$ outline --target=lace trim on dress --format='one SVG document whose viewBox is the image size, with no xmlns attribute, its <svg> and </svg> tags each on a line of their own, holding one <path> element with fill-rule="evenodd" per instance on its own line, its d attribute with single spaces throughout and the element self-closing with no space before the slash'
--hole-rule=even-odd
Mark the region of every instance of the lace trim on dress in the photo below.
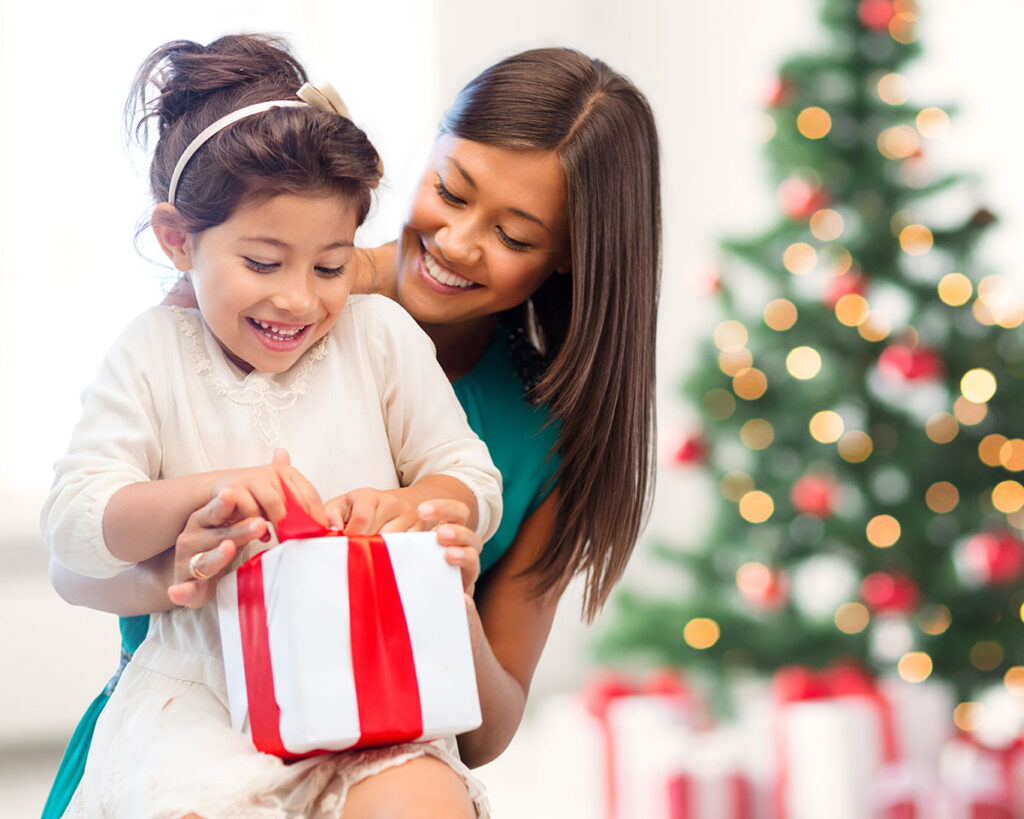
<svg viewBox="0 0 1024 819">
<path fill-rule="evenodd" d="M 295 373 L 288 388 L 275 385 L 269 375 L 253 371 L 238 383 L 229 383 L 213 370 L 212 363 L 200 345 L 201 325 L 193 313 L 181 307 L 171 307 L 179 317 L 180 330 L 187 339 L 188 349 L 198 374 L 206 380 L 216 395 L 225 397 L 237 404 L 249 407 L 254 429 L 267 447 L 276 444 L 280 435 L 279 412 L 291 406 L 306 392 L 311 374 L 315 365 L 326 356 L 329 348 L 329 334 L 312 346 L 293 369 Z"/>
</svg>

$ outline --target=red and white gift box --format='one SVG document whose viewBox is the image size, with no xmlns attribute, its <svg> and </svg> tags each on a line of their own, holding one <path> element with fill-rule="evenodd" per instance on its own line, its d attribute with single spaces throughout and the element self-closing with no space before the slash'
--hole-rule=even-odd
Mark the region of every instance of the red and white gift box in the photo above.
<svg viewBox="0 0 1024 819">
<path fill-rule="evenodd" d="M 238 731 L 248 729 L 258 749 L 287 759 L 316 753 L 451 736 L 480 726 L 481 716 L 460 571 L 446 561 L 433 533 L 406 533 L 345 538 L 332 533 L 326 536 L 291 539 L 248 560 L 218 583 L 217 598 L 231 722 Z M 281 521 L 277 526 L 279 538 L 297 530 Z"/>
</svg>

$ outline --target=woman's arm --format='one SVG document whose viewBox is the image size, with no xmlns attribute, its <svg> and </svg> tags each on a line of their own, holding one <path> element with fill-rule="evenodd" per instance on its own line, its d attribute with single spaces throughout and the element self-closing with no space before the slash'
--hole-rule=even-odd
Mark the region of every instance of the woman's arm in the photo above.
<svg viewBox="0 0 1024 819">
<path fill-rule="evenodd" d="M 114 614 L 125 617 L 147 614 L 172 608 L 174 604 L 168 596 L 167 588 L 173 581 L 173 549 L 162 553 L 112 578 L 104 579 L 88 578 L 70 571 L 54 558 L 50 559 L 49 572 L 51 583 L 59 595 L 68 603 Z"/>
<path fill-rule="evenodd" d="M 458 737 L 461 757 L 472 768 L 493 760 L 508 746 L 521 721 L 533 675 L 547 639 L 562 590 L 552 590 L 538 597 L 534 594 L 535 576 L 520 574 L 530 566 L 549 542 L 554 530 L 559 497 L 557 486 L 540 506 L 523 522 L 509 550 L 479 583 L 475 606 L 470 612 L 470 624 L 483 720 L 481 727 Z"/>
</svg>

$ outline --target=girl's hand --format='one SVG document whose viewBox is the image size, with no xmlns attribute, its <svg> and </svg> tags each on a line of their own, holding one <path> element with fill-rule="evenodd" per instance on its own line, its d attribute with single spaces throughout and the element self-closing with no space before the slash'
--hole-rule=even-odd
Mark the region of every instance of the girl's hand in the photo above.
<svg viewBox="0 0 1024 819">
<path fill-rule="evenodd" d="M 420 503 L 417 510 L 423 529 L 434 529 L 440 545 L 446 548 L 446 562 L 460 568 L 468 607 L 472 607 L 476 581 L 480 573 L 480 555 L 482 551 L 483 543 L 479 535 L 465 525 L 469 516 L 469 509 L 464 503 L 449 499 L 438 499 Z"/>
<path fill-rule="evenodd" d="M 405 490 L 379 490 L 368 488 L 361 488 L 332 499 L 325 504 L 328 525 L 335 529 L 344 530 L 345 535 L 359 535 L 395 532 L 420 531 L 424 528 L 416 509 Z"/>
</svg>

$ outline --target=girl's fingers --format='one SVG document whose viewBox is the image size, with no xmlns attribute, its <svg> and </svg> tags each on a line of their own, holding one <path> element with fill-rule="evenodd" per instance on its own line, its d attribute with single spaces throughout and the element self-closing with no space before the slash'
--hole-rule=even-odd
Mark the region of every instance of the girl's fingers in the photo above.
<svg viewBox="0 0 1024 819">
<path fill-rule="evenodd" d="M 396 532 L 420 532 L 426 529 L 415 512 L 409 511 L 387 521 L 379 528 L 381 534 Z"/>
<path fill-rule="evenodd" d="M 375 519 L 376 504 L 364 494 L 351 499 L 349 513 L 345 521 L 345 530 L 346 534 L 358 535 L 369 534 L 373 532 L 373 526 Z"/>
<path fill-rule="evenodd" d="M 420 504 L 417 509 L 421 520 L 427 528 L 432 528 L 441 523 L 451 523 L 464 526 L 468 523 L 470 510 L 466 504 L 453 499 L 434 499 Z"/>
</svg>

